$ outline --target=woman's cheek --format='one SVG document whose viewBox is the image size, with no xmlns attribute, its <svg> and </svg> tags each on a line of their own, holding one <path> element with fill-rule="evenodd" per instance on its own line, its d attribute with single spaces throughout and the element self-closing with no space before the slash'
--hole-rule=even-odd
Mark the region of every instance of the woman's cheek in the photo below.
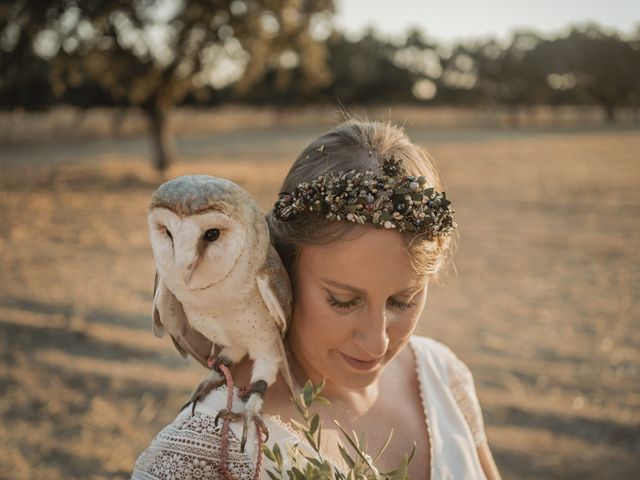
<svg viewBox="0 0 640 480">
<path fill-rule="evenodd" d="M 396 339 L 408 337 L 413 333 L 419 319 L 419 316 L 412 312 L 397 312 L 399 313 L 394 313 L 388 325 L 388 333 L 390 337 L 394 337 Z M 394 338 L 391 338 L 392 342 Z"/>
</svg>

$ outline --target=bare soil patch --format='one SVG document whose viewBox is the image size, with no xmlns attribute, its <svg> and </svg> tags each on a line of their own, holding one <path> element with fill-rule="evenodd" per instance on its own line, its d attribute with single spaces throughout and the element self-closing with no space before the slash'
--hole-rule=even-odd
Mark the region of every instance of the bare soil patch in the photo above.
<svg viewBox="0 0 640 480">
<path fill-rule="evenodd" d="M 460 239 L 454 267 L 433 289 L 418 332 L 448 343 L 471 368 L 485 413 L 488 436 L 504 478 L 587 479 L 636 477 L 640 466 L 640 131 L 593 128 L 580 130 L 532 130 L 432 131 L 421 127 L 408 131 L 434 155 L 458 212 Z M 132 137 L 118 141 L 58 140 L 13 144 L 0 152 L 0 354 L 4 367 L 0 371 L 0 477 L 15 479 L 128 478 L 134 460 L 158 431 L 173 418 L 204 370 L 180 358 L 167 341 L 155 340 L 150 330 L 153 260 L 147 238 L 145 214 L 148 199 L 160 180 L 150 169 L 145 138 Z M 281 179 L 298 151 L 322 130 L 306 124 L 297 128 L 253 128 L 178 138 L 181 160 L 168 174 L 205 173 L 228 177 L 246 188 L 266 210 L 276 196 Z"/>
</svg>

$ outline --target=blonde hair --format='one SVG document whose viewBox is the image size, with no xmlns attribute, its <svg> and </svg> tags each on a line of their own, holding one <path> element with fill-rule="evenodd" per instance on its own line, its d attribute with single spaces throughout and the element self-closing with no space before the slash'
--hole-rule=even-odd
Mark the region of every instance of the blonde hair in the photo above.
<svg viewBox="0 0 640 480">
<path fill-rule="evenodd" d="M 383 160 L 392 155 L 401 162 L 408 175 L 425 177 L 429 186 L 441 191 L 441 182 L 434 163 L 428 153 L 412 142 L 401 128 L 389 122 L 361 120 L 352 118 L 336 126 L 309 144 L 298 157 L 290 169 L 281 187 L 280 192 L 292 192 L 300 183 L 313 179 L 330 171 L 373 171 L 380 174 Z M 321 215 L 312 213 L 294 216 L 284 221 L 277 219 L 271 210 L 267 218 L 273 242 L 291 276 L 293 272 L 299 248 L 304 245 L 317 245 L 339 240 L 355 238 L 365 232 L 366 227 L 347 222 L 330 221 Z M 439 272 L 453 247 L 452 237 L 437 237 L 429 242 L 424 235 L 407 232 L 402 232 L 412 266 L 418 274 L 434 274 Z"/>
</svg>

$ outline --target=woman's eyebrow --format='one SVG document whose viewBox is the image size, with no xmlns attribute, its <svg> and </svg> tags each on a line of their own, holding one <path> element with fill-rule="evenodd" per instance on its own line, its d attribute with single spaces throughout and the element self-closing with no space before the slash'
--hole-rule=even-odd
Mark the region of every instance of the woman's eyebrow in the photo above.
<svg viewBox="0 0 640 480">
<path fill-rule="evenodd" d="M 350 285 L 335 281 L 321 278 L 322 282 L 331 286 L 345 290 L 347 290 L 362 296 L 363 296 L 367 293 L 365 291 L 356 287 Z"/>
<path fill-rule="evenodd" d="M 425 287 L 421 286 L 414 286 L 412 287 L 408 287 L 405 289 L 399 292 L 401 294 L 413 295 L 420 291 Z"/>
<path fill-rule="evenodd" d="M 326 279 L 321 278 L 321 281 L 333 287 L 352 292 L 362 296 L 366 296 L 366 291 L 351 285 L 346 284 L 332 280 Z M 412 296 L 423 289 L 425 286 L 412 286 L 404 289 L 397 294 L 404 294 Z"/>
</svg>

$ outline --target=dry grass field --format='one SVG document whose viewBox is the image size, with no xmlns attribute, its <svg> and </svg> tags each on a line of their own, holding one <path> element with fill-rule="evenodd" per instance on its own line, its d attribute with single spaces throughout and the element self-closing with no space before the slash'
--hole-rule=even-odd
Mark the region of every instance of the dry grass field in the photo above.
<svg viewBox="0 0 640 480">
<path fill-rule="evenodd" d="M 408 122 L 408 132 L 435 156 L 458 214 L 460 238 L 454 266 L 430 292 L 430 299 L 418 332 L 448 343 L 471 368 L 484 410 L 488 436 L 504 479 L 631 479 L 640 477 L 640 129 L 567 126 L 516 130 L 494 128 L 432 129 Z M 176 354 L 166 339 L 157 340 L 149 329 L 154 264 L 147 238 L 145 211 L 150 196 L 160 180 L 149 167 L 146 138 L 134 135 L 117 140 L 58 138 L 54 135 L 38 141 L 4 142 L 0 151 L 0 479 L 77 479 L 128 478 L 133 462 L 161 427 L 172 419 L 204 371 Z M 307 119 L 298 124 L 246 126 L 199 134 L 181 133 L 178 139 L 179 162 L 167 174 L 206 173 L 230 178 L 245 187 L 267 210 L 278 191 L 279 183 L 296 153 L 327 126 L 327 119 Z"/>
</svg>

